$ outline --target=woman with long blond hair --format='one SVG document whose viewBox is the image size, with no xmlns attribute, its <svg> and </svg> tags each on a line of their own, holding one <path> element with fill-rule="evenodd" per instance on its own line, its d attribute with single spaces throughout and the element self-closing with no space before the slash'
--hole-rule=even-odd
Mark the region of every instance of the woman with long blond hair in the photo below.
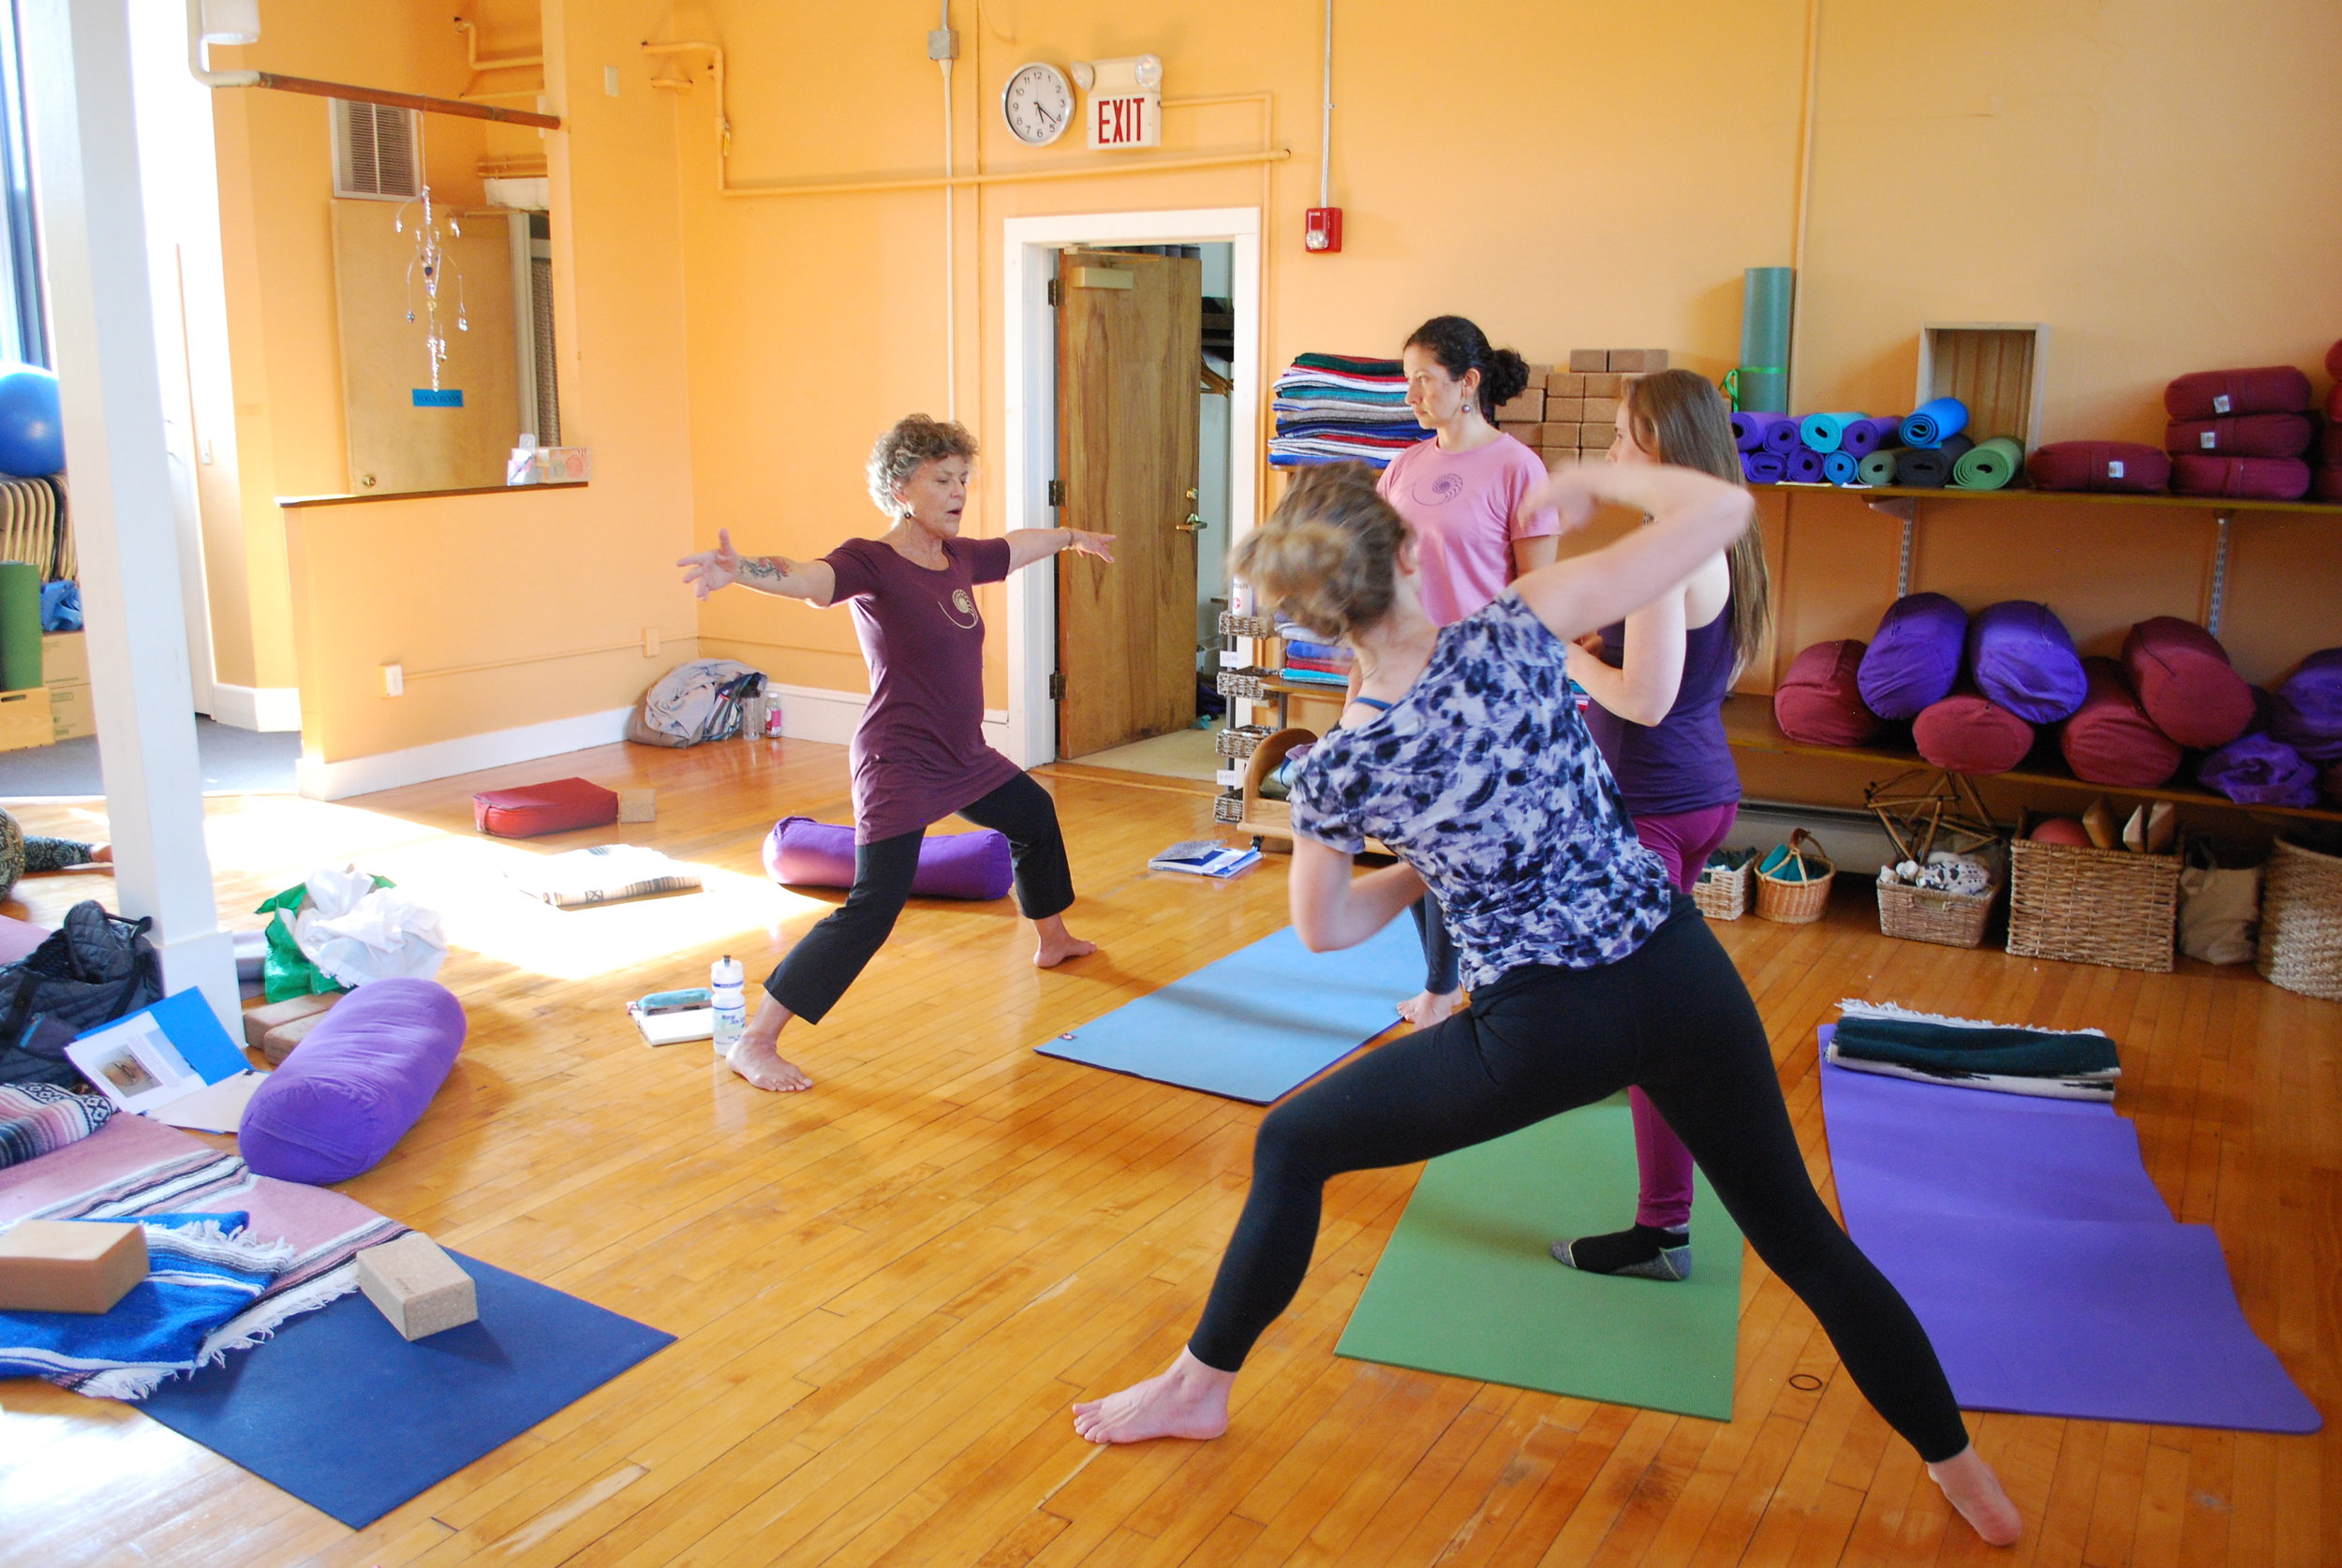
<svg viewBox="0 0 2342 1568">
<path fill-rule="evenodd" d="M 1293 785 L 1290 906 L 1297 935 L 1313 951 L 1356 947 L 1430 892 L 1436 893 L 1460 949 L 1472 1008 L 1358 1058 L 1268 1113 L 1256 1138 L 1252 1188 L 1194 1334 L 1165 1373 L 1074 1410 L 1078 1433 L 1097 1443 L 1217 1436 L 1226 1428 L 1233 1381 L 1258 1338 L 1295 1298 L 1311 1263 L 1327 1179 L 1343 1172 L 1411 1163 L 1490 1140 L 1639 1083 L 1683 1137 L 1759 1257 L 1812 1309 L 1860 1391 L 1917 1450 L 1950 1501 L 1987 1540 L 2007 1545 L 2021 1532 L 2017 1512 L 1973 1445 L 1926 1333 L 1900 1295 L 1836 1223 L 1808 1177 L 1757 1011 L 1715 936 L 1635 833 L 1562 673 L 1564 645 L 1667 593 L 1743 534 L 1754 511 L 1744 489 L 1685 467 L 1627 463 L 1564 467 L 1522 504 L 1557 510 L 1564 529 L 1582 527 L 1604 503 L 1635 509 L 1652 521 L 1607 548 L 1525 573 L 1483 609 L 1442 629 L 1425 613 L 1416 540 L 1358 464 L 1299 474 L 1269 520 L 1239 546 L 1232 564 L 1270 606 L 1356 652 L 1361 676 L 1344 723 L 1313 747 Z M 1371 836 L 1398 853 L 1399 864 L 1356 875 L 1354 858 Z"/>
<path fill-rule="evenodd" d="M 1587 723 L 1620 788 L 1638 838 L 1666 864 L 1670 881 L 1688 894 L 1734 822 L 1742 789 L 1720 714 L 1733 682 L 1771 634 L 1769 578 L 1758 535 L 1753 527 L 1698 566 L 1683 582 L 1567 651 L 1567 673 L 1593 700 Z M 1616 1233 L 1555 1241 L 1555 1260 L 1590 1272 L 1680 1281 L 1690 1274 L 1693 1157 L 1639 1088 L 1630 1092 L 1640 1181 L 1635 1224 Z M 1672 465 L 1697 469 L 1737 486 L 1742 481 L 1726 405 L 1716 388 L 1695 373 L 1678 368 L 1629 381 L 1617 413 L 1610 462 L 1627 465 Z"/>
</svg>

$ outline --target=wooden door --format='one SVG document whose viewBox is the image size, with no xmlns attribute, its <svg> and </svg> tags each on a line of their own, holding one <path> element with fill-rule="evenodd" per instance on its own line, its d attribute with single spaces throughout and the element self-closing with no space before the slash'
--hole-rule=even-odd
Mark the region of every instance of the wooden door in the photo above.
<svg viewBox="0 0 2342 1568">
<path fill-rule="evenodd" d="M 1059 556 L 1059 755 L 1070 758 L 1190 727 L 1195 717 L 1196 507 L 1201 314 L 1200 262 L 1194 259 L 1068 250 L 1060 256 L 1058 283 L 1058 466 L 1060 525 L 1115 534 L 1115 565 L 1067 553 Z"/>
<path fill-rule="evenodd" d="M 420 204 L 335 199 L 332 204 L 350 490 L 354 494 L 405 493 L 503 484 L 508 456 L 522 430 L 514 344 L 516 328 L 508 224 L 500 216 L 464 223 L 464 233 L 444 242 L 449 269 L 439 299 L 448 355 L 441 369 L 440 387 L 463 393 L 460 407 L 418 407 L 414 390 L 431 387 L 421 286 L 408 280 Z M 468 330 L 456 328 L 459 291 Z M 407 229 L 393 228 L 403 210 Z"/>
</svg>

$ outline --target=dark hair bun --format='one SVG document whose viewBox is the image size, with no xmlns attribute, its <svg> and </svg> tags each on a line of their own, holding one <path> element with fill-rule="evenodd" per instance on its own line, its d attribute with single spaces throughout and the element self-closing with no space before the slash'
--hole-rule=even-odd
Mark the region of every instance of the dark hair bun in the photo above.
<svg viewBox="0 0 2342 1568">
<path fill-rule="evenodd" d="M 1528 388 L 1529 375 L 1527 362 L 1515 349 L 1493 349 L 1483 372 L 1482 395 L 1484 409 L 1490 410 L 1518 397 Z"/>
</svg>

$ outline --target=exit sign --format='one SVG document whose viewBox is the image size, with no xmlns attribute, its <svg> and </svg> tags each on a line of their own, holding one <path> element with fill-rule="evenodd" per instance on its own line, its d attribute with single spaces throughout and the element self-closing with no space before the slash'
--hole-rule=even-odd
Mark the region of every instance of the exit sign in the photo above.
<svg viewBox="0 0 2342 1568">
<path fill-rule="evenodd" d="M 1089 144 L 1091 149 L 1153 148 L 1160 144 L 1160 95 L 1154 92 L 1097 93 L 1090 97 L 1089 111 Z"/>
</svg>

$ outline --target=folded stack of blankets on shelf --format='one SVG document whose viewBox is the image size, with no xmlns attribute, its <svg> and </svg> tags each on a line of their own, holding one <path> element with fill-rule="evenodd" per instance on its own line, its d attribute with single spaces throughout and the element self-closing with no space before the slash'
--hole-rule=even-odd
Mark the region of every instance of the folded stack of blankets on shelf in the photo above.
<svg viewBox="0 0 2342 1568">
<path fill-rule="evenodd" d="M 1289 680 L 1335 688 L 1346 688 L 1356 657 L 1348 647 L 1315 642 L 1289 624 L 1279 627 L 1284 649 L 1281 676 Z"/>
<path fill-rule="evenodd" d="M 1378 468 L 1386 466 L 1401 451 L 1430 436 L 1406 407 L 1404 371 L 1398 361 L 1304 352 L 1275 381 L 1272 407 L 1276 427 L 1267 451 L 1272 466 L 1292 467 L 1344 461 L 1361 461 Z"/>
<path fill-rule="evenodd" d="M 1827 1058 L 1839 1067 L 1920 1081 L 2038 1097 L 2112 1102 L 2121 1071 L 2113 1041 L 2100 1030 L 2060 1031 L 2004 1026 L 1912 1012 L 1893 1005 L 1846 1000 L 1827 1049 Z"/>
</svg>

